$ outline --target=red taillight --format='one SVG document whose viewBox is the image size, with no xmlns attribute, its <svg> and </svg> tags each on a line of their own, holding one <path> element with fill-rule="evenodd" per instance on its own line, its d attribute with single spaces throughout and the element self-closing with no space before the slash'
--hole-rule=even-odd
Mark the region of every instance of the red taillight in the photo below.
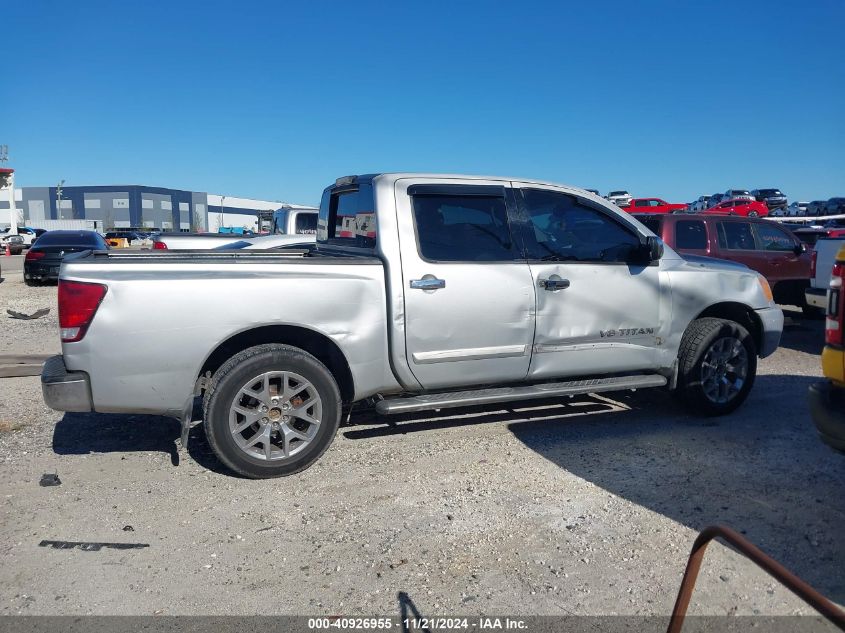
<svg viewBox="0 0 845 633">
<path fill-rule="evenodd" d="M 817 258 L 818 254 L 816 250 L 812 250 L 810 257 L 810 274 L 809 272 L 810 279 L 815 279 L 816 275 L 817 267 Z"/>
<path fill-rule="evenodd" d="M 31 261 L 40 259 L 46 256 L 43 251 L 39 251 L 30 249 L 27 253 L 25 257 L 25 261 Z"/>
<path fill-rule="evenodd" d="M 163 242 L 159 241 L 154 241 L 153 244 L 153 250 L 166 250 L 168 249 L 167 245 Z"/>
<path fill-rule="evenodd" d="M 107 290 L 107 286 L 100 284 L 60 280 L 58 287 L 58 303 L 60 332 L 62 342 L 75 342 L 82 339 L 96 312 Z"/>
<path fill-rule="evenodd" d="M 845 329 L 845 286 L 845 263 L 837 262 L 833 268 L 828 297 L 828 308 L 825 329 L 825 340 L 827 345 L 843 346 L 843 329 Z"/>
</svg>

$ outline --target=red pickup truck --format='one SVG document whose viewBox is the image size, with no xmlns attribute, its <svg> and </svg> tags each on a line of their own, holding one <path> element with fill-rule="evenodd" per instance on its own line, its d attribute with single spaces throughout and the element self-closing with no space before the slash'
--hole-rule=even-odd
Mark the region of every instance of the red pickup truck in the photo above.
<svg viewBox="0 0 845 633">
<path fill-rule="evenodd" d="M 661 214 L 687 211 L 689 205 L 682 203 L 670 203 L 658 198 L 634 198 L 625 210 L 631 213 L 659 213 Z"/>
<path fill-rule="evenodd" d="M 787 229 L 771 221 L 754 218 L 708 214 L 657 215 L 637 214 L 636 218 L 676 251 L 682 254 L 698 255 L 739 262 L 764 275 L 772 287 L 774 298 L 777 303 L 801 307 L 806 316 L 820 317 L 818 309 L 806 303 L 805 291 L 810 286 L 812 253 Z"/>
</svg>

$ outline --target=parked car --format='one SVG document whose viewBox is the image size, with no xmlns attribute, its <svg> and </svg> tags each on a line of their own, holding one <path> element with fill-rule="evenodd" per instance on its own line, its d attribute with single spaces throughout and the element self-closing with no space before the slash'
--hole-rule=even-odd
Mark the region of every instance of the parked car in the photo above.
<svg viewBox="0 0 845 633">
<path fill-rule="evenodd" d="M 721 193 L 716 193 L 709 197 L 708 204 L 707 208 L 711 208 L 715 206 L 722 201 L 726 199 L 725 195 Z"/>
<path fill-rule="evenodd" d="M 690 205 L 690 211 L 695 212 L 702 211 L 709 207 L 709 202 L 712 196 L 706 195 L 702 195 L 695 201 Z"/>
<path fill-rule="evenodd" d="M 790 217 L 806 216 L 808 213 L 809 202 L 795 201 L 788 205 L 786 215 Z"/>
<path fill-rule="evenodd" d="M 24 248 L 24 241 L 23 237 L 17 234 L 7 234 L 0 236 L 0 248 L 4 253 L 7 244 L 11 254 L 14 255 L 20 254 Z"/>
<path fill-rule="evenodd" d="M 814 383 L 809 387 L 809 399 L 811 415 L 815 425 L 823 441 L 838 451 L 845 451 L 845 245 L 843 245 L 836 256 L 836 261 L 832 268 L 827 294 L 825 340 L 821 361 L 825 381 Z"/>
<path fill-rule="evenodd" d="M 95 231 L 81 230 L 54 230 L 44 234 L 36 240 L 30 248 L 24 260 L 23 274 L 26 285 L 36 285 L 45 281 L 55 280 L 59 279 L 59 271 L 65 255 L 87 250 L 107 251 L 109 247 L 103 237 Z"/>
<path fill-rule="evenodd" d="M 825 215 L 825 208 L 827 204 L 828 200 L 816 200 L 809 203 L 807 211 L 807 216 L 818 216 Z"/>
<path fill-rule="evenodd" d="M 788 205 L 788 198 L 778 189 L 771 188 L 767 189 L 756 189 L 750 192 L 754 199 L 760 202 L 764 202 L 768 207 L 772 211 L 776 209 L 781 209 L 785 210 Z"/>
<path fill-rule="evenodd" d="M 751 192 L 747 190 L 733 189 L 729 189 L 724 193 L 725 199 L 736 199 L 753 201 L 755 199 Z"/>
<path fill-rule="evenodd" d="M 668 203 L 661 199 L 657 198 L 633 198 L 627 208 L 625 209 L 632 213 L 644 212 L 647 213 L 669 213 L 686 212 L 689 206 L 684 203 Z"/>
<path fill-rule="evenodd" d="M 744 199 L 728 199 L 704 211 L 703 213 L 712 214 L 717 214 L 738 215 L 748 217 L 764 217 L 769 214 L 769 210 L 765 203 Z"/>
<path fill-rule="evenodd" d="M 34 229 L 30 227 L 21 226 L 16 229 L 18 235 L 22 238 L 24 247 L 28 248 L 39 235 L 38 231 L 45 232 L 41 229 Z M 10 228 L 6 228 L 0 231 L 0 236 L 6 235 L 6 236 L 10 235 Z"/>
<path fill-rule="evenodd" d="M 838 215 L 845 214 L 845 197 L 833 197 L 828 200 L 825 205 L 824 210 L 824 215 Z"/>
<path fill-rule="evenodd" d="M 606 199 L 621 208 L 629 207 L 632 197 L 627 191 L 621 190 L 617 190 L 615 191 L 611 191 L 607 194 Z"/>
<path fill-rule="evenodd" d="M 105 241 L 116 239 L 125 239 L 130 246 L 133 241 L 143 241 L 144 239 L 148 239 L 148 235 L 135 230 L 113 230 L 115 231 L 110 231 L 105 234 Z"/>
<path fill-rule="evenodd" d="M 63 355 L 48 360 L 41 375 L 45 402 L 55 410 L 161 414 L 180 419 L 186 444 L 196 395 L 204 398 L 203 424 L 210 445 L 227 467 L 250 478 L 288 475 L 305 469 L 325 452 L 336 433 L 344 404 L 367 400 L 382 415 L 654 386 L 674 388 L 686 405 L 699 414 L 716 415 L 732 412 L 744 401 L 753 385 L 757 359 L 773 353 L 781 336 L 783 317 L 763 276 L 729 262 L 684 260 L 627 213 L 574 187 L 500 178 L 411 174 L 382 174 L 340 178 L 322 193 L 316 249 L 297 258 L 287 253 L 219 251 L 186 257 L 178 253 L 108 252 L 74 258 L 62 267 L 58 293 Z M 156 332 L 144 345 L 121 346 L 128 332 Z"/>
<path fill-rule="evenodd" d="M 655 216 L 636 215 L 638 219 L 679 253 L 723 259 L 743 264 L 765 276 L 772 288 L 777 303 L 801 307 L 808 316 L 813 314 L 806 301 L 805 292 L 810 285 L 811 254 L 789 230 L 773 222 L 760 219 L 704 214 L 687 215 Z"/>
</svg>

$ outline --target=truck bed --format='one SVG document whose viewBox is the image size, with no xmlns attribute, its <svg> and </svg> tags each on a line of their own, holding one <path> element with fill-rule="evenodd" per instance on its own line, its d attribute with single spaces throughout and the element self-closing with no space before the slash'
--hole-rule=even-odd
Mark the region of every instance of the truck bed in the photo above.
<svg viewBox="0 0 845 633">
<path fill-rule="evenodd" d="M 216 349 L 241 333 L 269 328 L 299 328 L 293 339 L 315 335 L 323 336 L 342 349 L 351 370 L 361 377 L 355 384 L 356 394 L 366 396 L 394 382 L 385 360 L 388 356 L 384 267 L 379 257 L 303 251 L 166 252 L 88 251 L 64 260 L 59 280 L 107 285 L 107 291 L 83 340 L 62 344 L 67 370 L 84 371 L 90 376 L 93 400 L 97 411 L 149 413 L 171 415 L 187 407 L 205 362 Z"/>
</svg>

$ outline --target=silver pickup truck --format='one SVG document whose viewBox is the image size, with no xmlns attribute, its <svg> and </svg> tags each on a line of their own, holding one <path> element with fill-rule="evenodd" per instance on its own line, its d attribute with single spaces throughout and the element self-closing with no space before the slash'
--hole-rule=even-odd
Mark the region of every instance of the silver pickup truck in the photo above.
<svg viewBox="0 0 845 633">
<path fill-rule="evenodd" d="M 181 419 L 185 444 L 195 397 L 202 396 L 204 432 L 222 463 L 250 478 L 289 475 L 310 466 L 331 445 L 345 405 L 366 400 L 381 414 L 664 386 L 702 415 L 730 413 L 746 399 L 755 379 L 757 358 L 771 354 L 778 346 L 784 319 L 764 278 L 740 264 L 677 255 L 631 216 L 601 198 L 577 188 L 525 180 L 406 173 L 344 177 L 323 191 L 315 248 L 280 252 L 154 253 L 96 252 L 64 260 L 59 281 L 59 315 L 63 354 L 46 362 L 41 379 L 46 405 L 62 411 L 161 414 Z M 125 345 L 136 337 L 144 345 Z"/>
</svg>

